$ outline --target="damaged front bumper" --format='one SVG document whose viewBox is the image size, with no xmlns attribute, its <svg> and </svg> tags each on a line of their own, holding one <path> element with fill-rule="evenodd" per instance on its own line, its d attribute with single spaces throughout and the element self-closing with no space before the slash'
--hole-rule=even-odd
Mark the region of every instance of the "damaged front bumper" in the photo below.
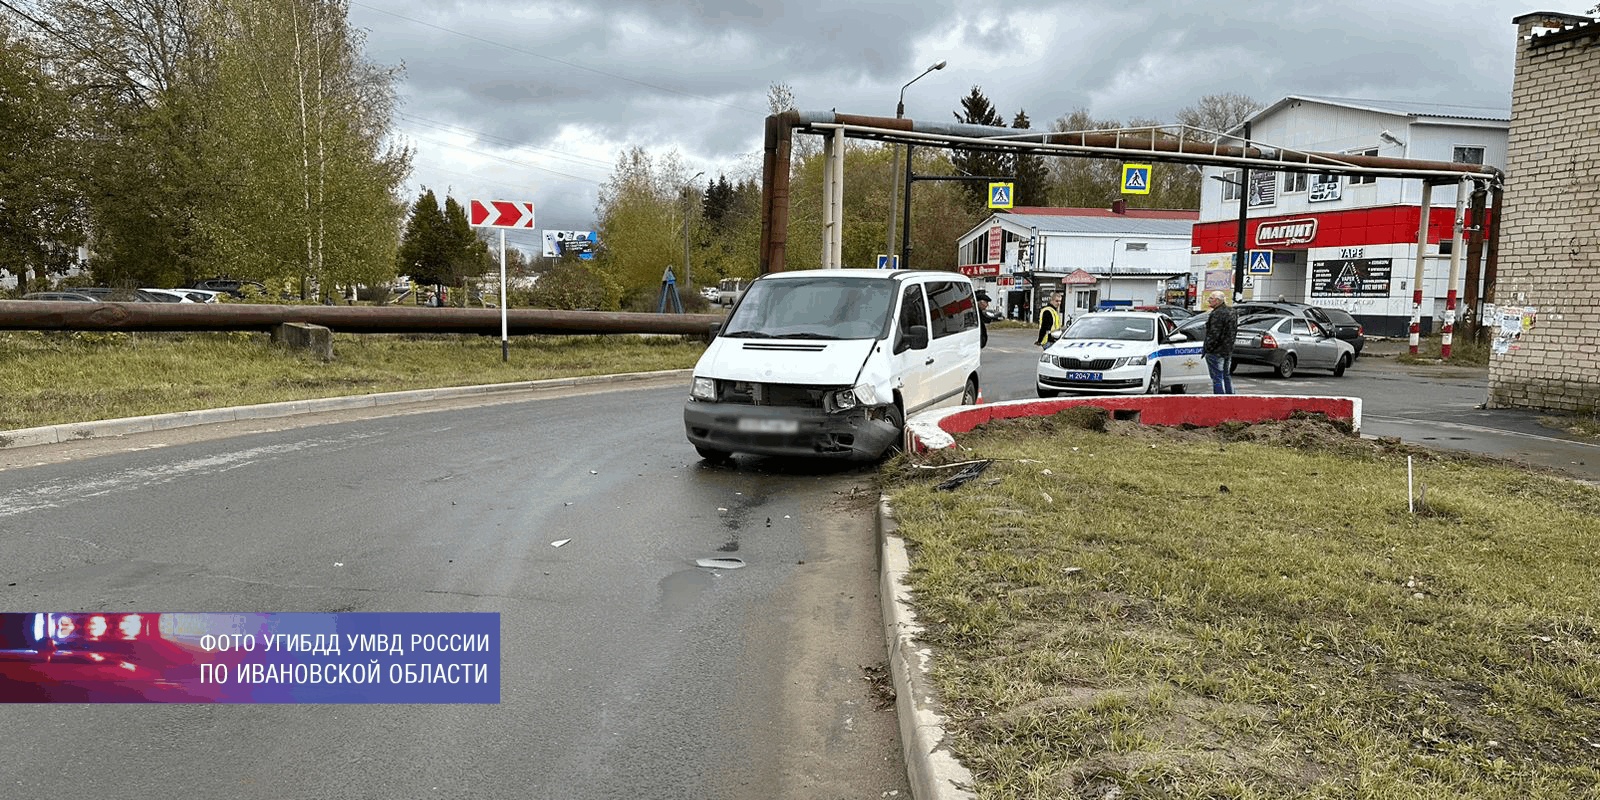
<svg viewBox="0 0 1600 800">
<path fill-rule="evenodd" d="M 903 433 L 891 420 L 889 406 L 862 406 L 845 411 L 828 412 L 821 409 L 785 406 L 769 406 L 689 400 L 685 402 L 684 415 L 687 439 L 697 447 L 713 450 L 774 456 L 825 458 L 868 461 L 879 458 L 898 442 Z"/>
</svg>

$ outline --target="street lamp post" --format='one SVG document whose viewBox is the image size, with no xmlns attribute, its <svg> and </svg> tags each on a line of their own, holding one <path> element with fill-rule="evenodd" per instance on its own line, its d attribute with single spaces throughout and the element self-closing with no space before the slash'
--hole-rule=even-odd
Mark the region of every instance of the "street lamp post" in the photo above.
<svg viewBox="0 0 1600 800">
<path fill-rule="evenodd" d="M 683 282 L 685 290 L 692 290 L 690 253 L 689 222 L 690 217 L 689 190 L 690 185 L 705 173 L 701 171 L 692 176 L 685 184 L 683 189 L 684 199 L 683 239 L 684 249 L 684 277 Z"/>
<path fill-rule="evenodd" d="M 886 247 L 885 252 L 891 255 L 895 253 L 895 235 L 896 193 L 899 168 L 899 146 L 892 146 L 891 171 Z M 925 69 L 922 73 L 903 85 L 897 102 L 896 119 L 903 119 L 904 111 L 904 92 L 911 84 L 933 71 L 941 70 L 947 65 L 946 61 L 942 60 Z M 906 148 L 906 172 L 908 179 L 905 190 L 907 194 L 906 202 L 907 226 L 909 225 L 909 182 L 911 153 L 909 144 Z M 900 265 L 906 266 L 904 254 Z"/>
</svg>

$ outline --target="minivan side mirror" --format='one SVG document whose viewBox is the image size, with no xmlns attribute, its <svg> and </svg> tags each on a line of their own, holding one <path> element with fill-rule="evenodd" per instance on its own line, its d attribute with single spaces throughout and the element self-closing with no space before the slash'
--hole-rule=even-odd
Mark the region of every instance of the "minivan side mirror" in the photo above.
<svg viewBox="0 0 1600 800">
<path fill-rule="evenodd" d="M 929 341 L 927 325 L 913 325 L 902 332 L 894 350 L 896 354 L 910 350 L 926 349 Z"/>
<path fill-rule="evenodd" d="M 717 337 L 720 333 L 722 327 L 722 323 L 718 322 L 709 324 L 707 339 L 708 342 Z"/>
</svg>

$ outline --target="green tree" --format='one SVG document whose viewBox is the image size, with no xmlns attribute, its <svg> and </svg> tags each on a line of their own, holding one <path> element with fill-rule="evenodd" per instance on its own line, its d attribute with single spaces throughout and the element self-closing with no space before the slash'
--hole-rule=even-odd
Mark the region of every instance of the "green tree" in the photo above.
<svg viewBox="0 0 1600 800">
<path fill-rule="evenodd" d="M 1044 156 L 1017 154 L 1012 156 L 1015 179 L 1014 204 L 1018 206 L 1042 206 L 1047 204 L 1050 187 L 1050 178 L 1049 167 Z M 1025 111 L 1019 110 L 1012 123 L 1012 128 L 1026 130 L 1031 128 L 1031 122 Z"/>
<path fill-rule="evenodd" d="M 399 70 L 375 65 L 363 56 L 364 35 L 349 26 L 345 0 L 213 0 L 207 20 L 218 64 L 216 86 L 210 96 L 223 140 L 240 153 L 228 162 L 232 187 L 215 218 L 229 222 L 210 229 L 229 258 L 248 276 L 298 282 L 303 290 L 313 279 L 328 287 L 349 283 L 379 283 L 393 279 L 398 231 L 404 210 L 397 191 L 410 169 L 410 151 L 385 144 Z"/>
<path fill-rule="evenodd" d="M 93 271 L 100 280 L 170 285 L 196 278 L 215 268 L 217 252 L 203 224 L 230 187 L 217 168 L 227 154 L 220 150 L 221 139 L 209 127 L 212 120 L 206 99 L 213 64 L 204 34 L 199 4 L 193 0 L 55 0 L 45 5 L 43 13 L 53 73 L 73 99 L 71 140 L 84 167 L 82 184 L 90 222 Z"/>
<path fill-rule="evenodd" d="M 30 289 L 30 280 L 44 287 L 48 274 L 64 272 L 77 262 L 77 246 L 83 242 L 84 207 L 71 140 L 67 98 L 52 81 L 33 42 L 11 30 L 5 18 L 0 18 L 0 272 L 11 271 L 17 279 L 20 292 Z"/>
<path fill-rule="evenodd" d="M 684 215 L 689 210 L 682 193 L 688 179 L 675 152 L 658 162 L 640 146 L 634 146 L 620 154 L 612 175 L 601 187 L 596 210 L 599 238 L 604 247 L 594 263 L 632 298 L 654 297 L 659 290 L 664 269 L 682 261 Z"/>
<path fill-rule="evenodd" d="M 412 206 L 397 252 L 396 270 L 398 274 L 409 275 L 410 279 L 420 284 L 438 284 L 448 282 L 451 270 L 446 221 L 435 194 L 431 189 L 424 188 Z"/>
<path fill-rule="evenodd" d="M 954 148 L 950 158 L 958 175 L 1003 177 L 1013 175 L 1013 156 L 1001 150 L 977 148 Z M 953 114 L 958 122 L 995 127 L 1003 127 L 1005 123 L 990 101 L 982 92 L 980 87 L 973 86 L 970 93 L 961 100 L 961 111 Z M 988 199 L 987 181 L 961 181 L 960 185 L 974 207 L 986 208 Z"/>
<path fill-rule="evenodd" d="M 623 288 L 604 272 L 575 258 L 564 259 L 541 275 L 530 293 L 530 301 L 535 307 L 564 310 L 616 310 L 619 306 Z"/>
</svg>

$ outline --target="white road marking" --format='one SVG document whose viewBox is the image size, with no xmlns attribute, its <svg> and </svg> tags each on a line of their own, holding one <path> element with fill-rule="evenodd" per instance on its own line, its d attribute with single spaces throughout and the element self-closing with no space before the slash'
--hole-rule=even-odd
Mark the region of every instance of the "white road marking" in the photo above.
<svg viewBox="0 0 1600 800">
<path fill-rule="evenodd" d="M 131 468 L 98 476 L 54 481 L 16 489 L 0 496 L 0 518 L 40 510 L 59 507 L 75 501 L 167 483 L 195 474 L 214 474 L 248 466 L 268 457 L 322 446 L 343 444 L 384 435 L 380 433 L 363 433 L 337 437 L 311 439 L 285 444 L 264 446 L 179 461 L 154 467 Z"/>
</svg>

